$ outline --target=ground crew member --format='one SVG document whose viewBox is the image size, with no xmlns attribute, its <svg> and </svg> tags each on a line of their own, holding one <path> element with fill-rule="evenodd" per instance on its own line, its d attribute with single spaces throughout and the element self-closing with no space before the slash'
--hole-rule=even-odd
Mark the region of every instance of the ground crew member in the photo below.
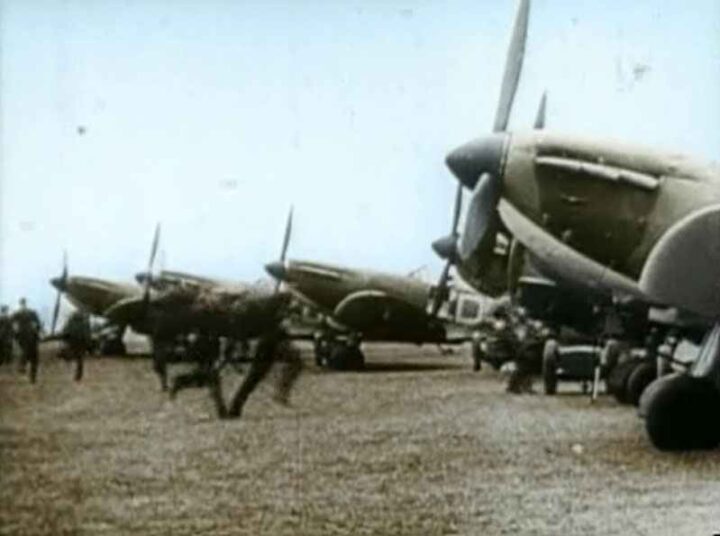
<svg viewBox="0 0 720 536">
<path fill-rule="evenodd" d="M 89 354 L 92 346 L 92 340 L 89 317 L 86 313 L 79 311 L 74 311 L 64 326 L 63 333 L 63 338 L 67 346 L 67 354 L 68 358 L 76 361 L 74 380 L 79 381 L 82 379 L 84 370 L 84 357 Z"/>
<path fill-rule="evenodd" d="M 289 393 L 302 368 L 302 363 L 298 350 L 291 343 L 285 331 L 281 327 L 277 327 L 260 337 L 255 350 L 255 354 L 247 374 L 231 402 L 226 416 L 234 418 L 240 417 L 244 405 L 250 395 L 266 375 L 276 361 L 282 362 L 284 366 L 279 376 L 276 387 L 275 400 L 284 405 L 288 403 Z"/>
<path fill-rule="evenodd" d="M 531 321 L 526 316 L 524 312 L 517 313 L 517 322 L 514 330 L 515 340 L 514 348 L 515 358 L 515 368 L 508 379 L 507 391 L 514 394 L 533 393 L 533 376 L 537 373 L 538 365 L 541 364 L 542 344 L 538 338 Z"/>
<path fill-rule="evenodd" d="M 177 375 L 174 379 L 170 392 L 170 397 L 174 398 L 180 390 L 193 387 L 208 387 L 218 415 L 221 419 L 226 416 L 226 409 L 222 395 L 222 391 L 219 362 L 220 350 L 220 339 L 207 334 L 191 334 L 190 339 L 189 349 L 190 358 L 196 363 L 196 367 L 193 371 Z"/>
<path fill-rule="evenodd" d="M 37 377 L 38 367 L 38 347 L 41 329 L 41 324 L 37 313 L 33 310 L 27 307 L 27 303 L 25 298 L 20 298 L 20 309 L 12 315 L 12 320 L 15 337 L 21 351 L 21 359 L 19 367 L 21 372 L 25 371 L 29 362 L 30 367 L 30 372 L 29 374 L 31 383 L 35 383 Z"/>
<path fill-rule="evenodd" d="M 0 308 L 0 364 L 9 363 L 12 361 L 13 340 L 13 329 L 12 320 L 9 314 L 9 310 L 7 305 L 2 305 Z"/>
<path fill-rule="evenodd" d="M 177 334 L 166 333 L 157 326 L 151 338 L 152 348 L 152 363 L 153 369 L 160 379 L 161 388 L 164 392 L 168 390 L 168 381 L 167 366 L 173 355 L 177 340 Z"/>
</svg>

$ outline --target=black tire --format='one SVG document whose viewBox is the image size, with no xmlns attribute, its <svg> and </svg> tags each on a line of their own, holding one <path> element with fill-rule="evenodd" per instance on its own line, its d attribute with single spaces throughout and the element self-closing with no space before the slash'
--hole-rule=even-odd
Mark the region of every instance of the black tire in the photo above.
<svg viewBox="0 0 720 536">
<path fill-rule="evenodd" d="M 127 354 L 126 347 L 124 343 L 121 339 L 108 339 L 102 341 L 100 347 L 100 355 L 105 356 L 123 356 Z"/>
<path fill-rule="evenodd" d="M 337 343 L 331 348 L 327 362 L 328 368 L 341 371 L 354 371 L 363 370 L 365 365 L 365 359 L 363 354 L 359 347 L 351 347 L 341 343 Z"/>
<path fill-rule="evenodd" d="M 628 404 L 629 402 L 627 398 L 627 387 L 630 374 L 632 373 L 637 366 L 639 362 L 637 359 L 632 359 L 620 363 L 613 368 L 608 375 L 607 382 L 606 384 L 608 392 L 613 395 L 620 404 Z"/>
<path fill-rule="evenodd" d="M 706 379 L 691 377 L 687 375 L 680 375 L 666 382 L 648 402 L 646 421 L 646 429 L 651 442 L 657 449 L 665 451 L 696 450 L 715 449 L 720 443 L 720 426 L 717 422 L 717 415 L 720 410 L 720 394 L 715 386 Z"/>
<path fill-rule="evenodd" d="M 365 366 L 365 358 L 363 353 L 359 347 L 353 347 L 348 349 L 348 357 L 349 361 L 348 365 L 348 370 L 359 371 L 364 370 Z"/>
<path fill-rule="evenodd" d="M 648 362 L 643 362 L 634 367 L 630 373 L 627 380 L 626 393 L 625 397 L 628 402 L 634 406 L 638 406 L 641 397 L 646 387 L 656 379 L 657 375 L 656 364 Z"/>
<path fill-rule="evenodd" d="M 543 350 L 542 365 L 542 372 L 544 387 L 544 391 L 546 395 L 552 395 L 556 394 L 558 381 L 557 374 L 558 348 L 558 342 L 554 339 L 548 339 L 545 343 Z"/>
</svg>

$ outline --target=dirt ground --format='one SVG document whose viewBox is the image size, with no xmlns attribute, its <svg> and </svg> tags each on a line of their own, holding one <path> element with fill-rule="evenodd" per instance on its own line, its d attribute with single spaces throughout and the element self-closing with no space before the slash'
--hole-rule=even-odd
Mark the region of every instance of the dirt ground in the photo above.
<svg viewBox="0 0 720 536">
<path fill-rule="evenodd" d="M 272 382 L 265 383 L 249 403 L 241 421 L 216 421 L 205 390 L 185 391 L 173 402 L 161 393 L 146 359 L 93 359 L 87 365 L 85 382 L 73 385 L 71 365 L 46 357 L 38 385 L 33 386 L 7 366 L 0 368 L 0 534 L 140 534 L 433 535 L 450 534 L 625 535 L 636 534 L 709 536 L 720 529 L 720 452 L 669 455 L 653 450 L 634 411 L 604 397 L 592 407 L 576 386 L 565 386 L 560 396 L 510 396 L 504 393 L 504 377 L 489 370 L 474 375 L 466 352 L 443 358 L 434 348 L 374 346 L 367 349 L 368 372 L 340 373 L 316 369 L 305 351 L 306 365 L 288 409 L 272 402 Z M 226 377 L 226 396 L 239 377 Z"/>
</svg>

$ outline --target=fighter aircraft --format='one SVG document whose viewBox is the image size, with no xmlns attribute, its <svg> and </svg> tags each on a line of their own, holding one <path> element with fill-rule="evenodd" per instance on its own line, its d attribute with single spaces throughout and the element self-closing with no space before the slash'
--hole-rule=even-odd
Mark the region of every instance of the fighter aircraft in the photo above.
<svg viewBox="0 0 720 536">
<path fill-rule="evenodd" d="M 60 310 L 61 300 L 64 295 L 71 304 L 80 310 L 97 317 L 106 318 L 104 313 L 113 305 L 122 300 L 142 295 L 142 288 L 134 284 L 107 280 L 94 277 L 69 275 L 67 253 L 63 254 L 63 266 L 61 275 L 50 280 L 51 284 L 57 291 L 51 326 L 51 333 L 55 333 Z M 111 332 L 111 336 L 102 341 L 100 350 L 103 354 L 122 355 L 126 353 L 123 337 L 125 330 L 125 325 L 117 325 Z"/>
<path fill-rule="evenodd" d="M 153 289 L 158 290 L 165 290 L 176 286 L 205 288 L 218 287 L 229 289 L 239 289 L 245 286 L 241 283 L 203 276 L 175 270 L 167 270 L 163 269 L 157 274 L 149 274 L 146 272 L 140 272 L 136 274 L 135 278 L 140 286 L 144 286 L 148 278 Z"/>
<path fill-rule="evenodd" d="M 457 328 L 456 324 L 438 316 L 438 311 L 428 312 L 428 303 L 433 290 L 432 285 L 413 277 L 396 275 L 370 270 L 362 270 L 315 262 L 285 259 L 290 229 L 288 225 L 281 259 L 265 266 L 267 272 L 303 302 L 322 314 L 324 320 L 319 324 L 315 339 L 316 363 L 342 369 L 361 369 L 364 365 L 364 355 L 360 348 L 363 340 L 376 341 L 446 344 L 460 343 L 469 340 L 469 330 Z M 450 311 L 467 322 L 476 321 L 482 312 L 481 299 L 473 292 L 457 292 Z"/>
<path fill-rule="evenodd" d="M 491 133 L 458 147 L 446 157 L 447 165 L 463 187 L 472 191 L 463 232 L 459 234 L 455 217 L 451 235 L 435 243 L 433 247 L 475 287 L 502 292 L 524 258 L 522 251 L 527 250 L 546 273 L 555 279 L 601 290 L 605 289 L 652 303 L 666 304 L 713 319 L 720 317 L 720 294 L 717 281 L 717 268 L 720 262 L 720 170 L 716 165 L 674 152 L 664 152 L 622 142 L 566 135 L 542 130 L 508 132 L 508 122 L 521 71 L 530 5 L 529 0 L 521 0 L 512 36 L 494 125 Z M 705 367 L 714 370 L 712 380 L 702 373 L 664 384 L 647 407 L 646 425 L 651 441 L 659 448 L 693 448 L 715 446 L 720 443 L 720 429 L 709 414 L 720 407 L 717 367 Z M 439 287 L 446 285 L 446 269 Z M 459 192 L 455 211 L 462 201 Z"/>
<path fill-rule="evenodd" d="M 215 284 L 212 280 L 185 275 L 178 279 L 170 278 L 159 286 L 154 282 L 153 267 L 159 243 L 159 225 L 155 233 L 147 269 L 141 277 L 144 284 L 142 293 L 116 302 L 103 314 L 112 322 L 119 325 L 127 325 L 139 332 L 150 335 L 153 346 L 153 357 L 154 369 L 158 373 L 163 389 L 168 389 L 167 360 L 179 337 L 184 337 L 192 333 L 202 333 L 217 338 L 245 341 L 274 333 L 286 316 L 286 312 L 292 298 L 288 293 L 263 283 L 252 285 L 234 284 L 230 287 Z M 221 369 L 225 361 L 220 360 L 216 366 Z"/>
</svg>

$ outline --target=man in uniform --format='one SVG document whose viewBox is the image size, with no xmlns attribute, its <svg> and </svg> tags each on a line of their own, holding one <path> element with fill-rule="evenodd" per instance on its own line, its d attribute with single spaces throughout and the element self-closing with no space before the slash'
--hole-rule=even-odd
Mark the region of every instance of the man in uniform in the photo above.
<svg viewBox="0 0 720 536">
<path fill-rule="evenodd" d="M 290 391 L 302 368 L 302 363 L 298 351 L 291 343 L 286 333 L 282 327 L 278 326 L 261 336 L 256 346 L 254 358 L 251 363 L 249 370 L 233 399 L 227 412 L 228 417 L 239 418 L 245 403 L 250 395 L 266 375 L 276 361 L 282 362 L 284 366 L 279 376 L 276 387 L 275 400 L 282 404 L 287 406 Z"/>
<path fill-rule="evenodd" d="M 515 394 L 533 393 L 533 376 L 539 373 L 542 362 L 542 352 L 543 342 L 539 335 L 535 322 L 528 318 L 524 310 L 518 309 L 515 315 L 514 324 L 514 338 L 515 368 L 508 379 L 507 392 Z"/>
<path fill-rule="evenodd" d="M 38 365 L 38 347 L 41 329 L 41 325 L 37 313 L 33 310 L 27 307 L 27 303 L 25 298 L 21 298 L 19 303 L 21 307 L 12 316 L 15 337 L 21 351 L 20 371 L 24 372 L 29 362 L 30 368 L 30 379 L 31 383 L 35 383 L 37 377 Z"/>
<path fill-rule="evenodd" d="M 80 311 L 74 311 L 64 326 L 63 337 L 67 345 L 67 354 L 69 359 L 75 360 L 76 364 L 74 380 L 79 381 L 83 378 L 84 364 L 84 358 L 90 351 L 92 344 L 89 316 L 85 313 Z"/>
<path fill-rule="evenodd" d="M 226 418 L 226 410 L 222 394 L 219 360 L 220 350 L 220 343 L 219 338 L 203 333 L 190 335 L 189 353 L 191 358 L 196 364 L 196 368 L 192 371 L 180 374 L 174 378 L 170 392 L 170 397 L 174 398 L 180 390 L 192 387 L 208 387 L 219 418 Z"/>
<path fill-rule="evenodd" d="M 0 364 L 9 363 L 12 361 L 13 340 L 13 329 L 12 322 L 7 304 L 0 306 Z"/>
</svg>

